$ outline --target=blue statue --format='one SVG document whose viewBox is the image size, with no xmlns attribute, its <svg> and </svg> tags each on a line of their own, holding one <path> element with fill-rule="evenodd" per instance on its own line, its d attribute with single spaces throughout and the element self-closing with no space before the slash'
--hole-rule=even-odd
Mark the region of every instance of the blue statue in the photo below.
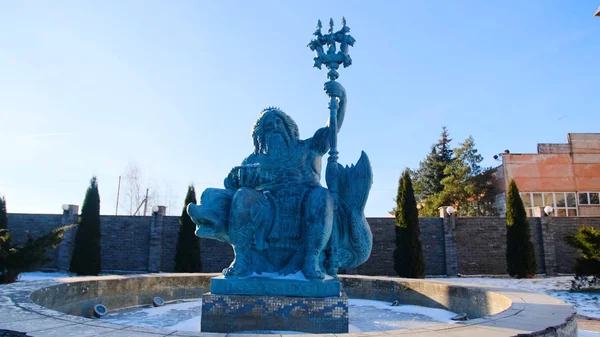
<svg viewBox="0 0 600 337">
<path fill-rule="evenodd" d="M 343 20 L 341 30 L 333 34 L 333 22 L 330 21 L 329 34 L 322 35 L 320 20 L 309 47 L 316 52 L 315 67 L 327 66 L 329 81 L 325 83 L 324 90 L 330 98 L 330 119 L 326 126 L 316 131 L 311 138 L 300 140 L 297 126 L 293 119 L 278 108 L 270 107 L 262 111 L 252 130 L 254 150 L 239 166 L 233 168 L 224 181 L 225 189 L 208 188 L 202 193 L 199 205 L 188 204 L 187 212 L 197 225 L 196 236 L 229 242 L 235 251 L 235 260 L 223 272 L 224 277 L 245 276 L 253 273 L 276 272 L 286 275 L 301 271 L 307 279 L 316 280 L 337 275 L 338 268 L 353 268 L 365 262 L 370 255 L 372 244 L 372 235 L 364 214 L 364 209 L 372 183 L 372 171 L 367 155 L 363 152 L 357 164 L 346 168 L 338 164 L 337 139 L 346 112 L 346 90 L 337 81 L 339 64 L 350 65 L 351 60 L 348 54 L 348 45 L 353 45 L 354 39 L 348 33 L 349 29 Z M 327 189 L 320 185 L 322 158 L 329 150 L 329 155 L 326 173 Z M 340 51 L 336 53 L 336 42 L 341 44 Z M 323 44 L 329 46 L 326 53 L 323 49 Z"/>
</svg>

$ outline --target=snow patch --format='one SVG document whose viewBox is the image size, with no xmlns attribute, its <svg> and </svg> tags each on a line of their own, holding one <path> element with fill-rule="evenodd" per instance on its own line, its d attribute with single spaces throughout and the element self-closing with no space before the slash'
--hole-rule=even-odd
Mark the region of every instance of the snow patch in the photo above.
<svg viewBox="0 0 600 337">
<path fill-rule="evenodd" d="M 596 332 L 584 330 L 579 330 L 578 336 L 581 337 L 598 337 L 600 336 L 600 332 Z"/>
<path fill-rule="evenodd" d="M 59 272 L 45 272 L 38 271 L 34 272 L 28 272 L 20 273 L 18 279 L 18 281 L 31 281 L 44 280 L 58 278 L 66 278 L 74 276 L 75 275 L 67 273 Z"/>
<path fill-rule="evenodd" d="M 275 272 L 270 273 L 264 272 L 260 274 L 255 272 L 248 276 L 244 277 L 240 277 L 241 279 L 246 278 L 264 278 L 284 280 L 310 281 L 305 277 L 302 271 L 298 271 L 293 274 L 288 274 L 286 275 Z M 331 280 L 334 278 L 330 275 L 326 275 L 324 280 Z"/>
</svg>

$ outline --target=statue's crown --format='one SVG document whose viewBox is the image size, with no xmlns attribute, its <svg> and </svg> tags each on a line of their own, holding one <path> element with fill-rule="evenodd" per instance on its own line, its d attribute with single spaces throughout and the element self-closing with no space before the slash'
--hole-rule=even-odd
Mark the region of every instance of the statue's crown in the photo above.
<svg viewBox="0 0 600 337">
<path fill-rule="evenodd" d="M 268 107 L 263 109 L 260 113 L 261 115 L 269 111 L 274 111 L 283 112 L 279 107 L 275 106 L 270 106 Z"/>
</svg>

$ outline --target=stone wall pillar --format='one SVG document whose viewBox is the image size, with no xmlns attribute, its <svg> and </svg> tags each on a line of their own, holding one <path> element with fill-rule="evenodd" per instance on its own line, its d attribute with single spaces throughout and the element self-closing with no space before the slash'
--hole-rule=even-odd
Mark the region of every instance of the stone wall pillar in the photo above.
<svg viewBox="0 0 600 337">
<path fill-rule="evenodd" d="M 544 261 L 545 267 L 545 271 L 547 276 L 553 276 L 557 275 L 557 261 L 556 256 L 555 233 L 553 226 L 552 216 L 545 213 L 541 207 L 539 207 L 539 211 L 535 212 L 540 214 L 541 225 L 542 243 Z"/>
<path fill-rule="evenodd" d="M 455 215 L 453 214 L 448 214 L 446 206 L 439 208 L 440 216 L 443 220 L 444 232 L 444 239 L 446 274 L 449 277 L 453 277 L 458 275 L 458 262 L 455 231 L 456 230 Z"/>
<path fill-rule="evenodd" d="M 163 231 L 164 225 L 164 218 L 166 214 L 166 206 L 159 206 L 156 213 L 153 208 L 152 218 L 150 226 L 149 258 L 148 265 L 148 272 L 160 272 L 162 260 Z"/>
<path fill-rule="evenodd" d="M 64 232 L 63 239 L 60 244 L 58 248 L 57 268 L 61 271 L 65 271 L 69 270 L 74 244 L 75 235 L 77 228 L 76 226 Z M 61 226 L 68 226 L 74 224 L 78 224 L 78 217 L 79 205 L 65 205 L 66 211 L 63 207 L 63 213 L 61 221 Z"/>
</svg>

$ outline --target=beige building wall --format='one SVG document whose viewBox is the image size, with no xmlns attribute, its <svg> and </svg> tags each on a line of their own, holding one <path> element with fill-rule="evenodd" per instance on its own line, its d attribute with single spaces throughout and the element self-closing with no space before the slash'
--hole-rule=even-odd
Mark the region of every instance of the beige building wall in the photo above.
<svg viewBox="0 0 600 337">
<path fill-rule="evenodd" d="M 555 212 L 557 216 L 569 215 L 590 216 L 600 216 L 600 205 L 597 201 L 600 190 L 600 133 L 568 134 L 568 144 L 538 144 L 538 154 L 502 154 L 503 165 L 499 168 L 497 185 L 500 189 L 506 191 L 511 178 L 514 179 L 520 191 L 524 193 L 522 197 L 527 207 L 531 207 L 531 212 L 535 206 L 544 206 L 548 204 L 554 207 L 570 209 L 565 211 Z M 528 193 L 535 193 L 530 196 L 529 205 L 527 201 Z"/>
</svg>

